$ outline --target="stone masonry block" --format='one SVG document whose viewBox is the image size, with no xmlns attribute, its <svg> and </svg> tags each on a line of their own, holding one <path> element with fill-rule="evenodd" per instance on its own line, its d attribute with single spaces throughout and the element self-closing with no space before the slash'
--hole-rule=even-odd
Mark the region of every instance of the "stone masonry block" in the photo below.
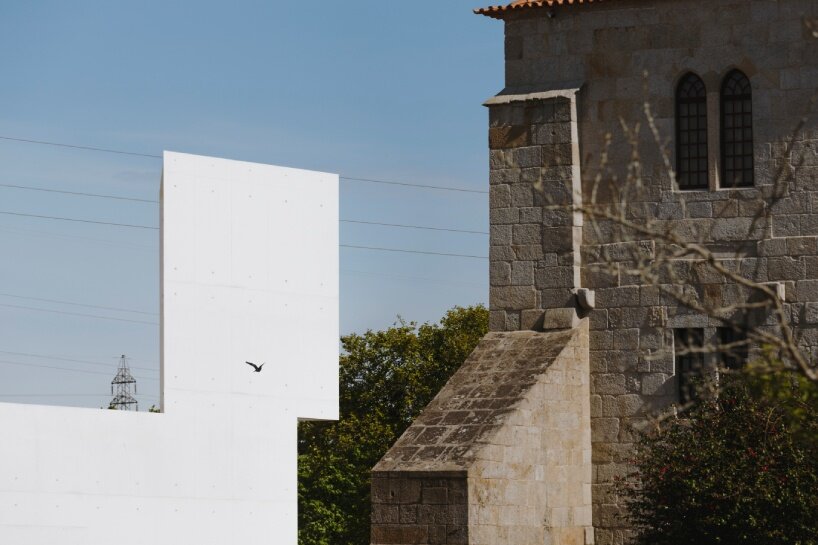
<svg viewBox="0 0 818 545">
<path fill-rule="evenodd" d="M 797 300 L 805 302 L 818 302 L 818 279 L 804 280 L 796 282 L 796 294 Z"/>
<path fill-rule="evenodd" d="M 490 187 L 489 204 L 490 208 L 509 208 L 511 205 L 511 186 L 506 184 L 501 185 L 495 185 Z"/>
<path fill-rule="evenodd" d="M 574 288 L 574 268 L 571 266 L 564 266 L 562 267 L 546 267 L 537 269 L 535 276 L 535 286 L 538 288 Z"/>
<path fill-rule="evenodd" d="M 645 375 L 642 379 L 642 384 L 641 388 L 642 394 L 652 396 L 667 395 L 671 392 L 672 378 L 662 373 L 654 373 Z"/>
<path fill-rule="evenodd" d="M 491 262 L 489 267 L 491 286 L 507 286 L 511 284 L 511 265 L 507 262 Z"/>
<path fill-rule="evenodd" d="M 596 302 L 597 308 L 603 308 L 639 306 L 640 302 L 640 288 L 636 286 L 626 286 L 628 287 L 596 289 Z"/>
<path fill-rule="evenodd" d="M 520 168 L 535 167 L 540 167 L 543 163 L 543 149 L 538 146 L 529 146 L 510 150 L 511 157 L 510 162 L 512 166 Z"/>
<path fill-rule="evenodd" d="M 550 144 L 542 146 L 541 161 L 542 159 L 541 165 L 545 167 L 554 167 L 570 165 L 573 163 L 573 159 L 572 154 L 573 152 L 571 144 Z"/>
<path fill-rule="evenodd" d="M 767 267 L 768 277 L 770 281 L 785 280 L 800 280 L 805 278 L 805 261 L 786 256 L 782 257 L 772 257 L 767 259 Z"/>
<path fill-rule="evenodd" d="M 600 374 L 593 377 L 593 387 L 592 392 L 598 394 L 604 394 L 621 395 L 626 393 L 625 380 L 625 376 L 621 374 Z"/>
<path fill-rule="evenodd" d="M 524 184 L 516 184 L 510 187 L 511 206 L 519 208 L 534 207 L 534 187 L 531 185 L 523 183 Z"/>
<path fill-rule="evenodd" d="M 506 287 L 490 287 L 490 301 L 492 309 L 513 310 L 518 310 L 534 308 L 536 304 L 536 292 L 533 286 L 514 286 Z"/>
<path fill-rule="evenodd" d="M 800 237 L 793 237 L 787 238 L 787 245 L 788 255 L 794 256 L 807 255 L 814 255 L 818 254 L 818 236 L 804 236 Z"/>
<path fill-rule="evenodd" d="M 513 226 L 512 233 L 512 244 L 517 245 L 540 245 L 542 242 L 542 228 L 536 224 L 519 224 Z"/>
<path fill-rule="evenodd" d="M 805 319 L 806 323 L 813 324 L 818 323 L 818 302 L 807 302 L 805 305 Z"/>
<path fill-rule="evenodd" d="M 511 283 L 516 286 L 530 286 L 534 285 L 534 261 L 514 261 L 511 265 Z"/>
<path fill-rule="evenodd" d="M 550 123 L 534 126 L 533 135 L 533 143 L 541 145 L 548 144 L 557 144 L 570 143 L 572 138 L 571 131 L 571 124 L 566 122 L 559 123 Z"/>
<path fill-rule="evenodd" d="M 569 226 L 564 227 L 542 227 L 542 247 L 544 252 L 564 252 L 573 250 L 573 228 Z"/>
<path fill-rule="evenodd" d="M 519 209 L 515 208 L 500 208 L 496 209 L 491 209 L 489 212 L 490 221 L 491 225 L 508 224 L 516 224 L 519 220 Z"/>
<path fill-rule="evenodd" d="M 788 239 L 784 237 L 768 239 L 758 241 L 757 246 L 757 251 L 759 256 L 768 257 L 788 255 L 787 241 Z"/>
<path fill-rule="evenodd" d="M 490 242 L 491 246 L 502 246 L 509 247 L 512 243 L 513 225 L 492 225 L 490 228 Z"/>
<path fill-rule="evenodd" d="M 543 308 L 558 308 L 575 306 L 575 296 L 569 288 L 549 288 L 540 290 L 540 300 Z"/>
<path fill-rule="evenodd" d="M 575 308 L 559 308 L 557 309 L 546 309 L 543 313 L 543 321 L 542 326 L 543 330 L 566 329 L 570 329 L 577 326 L 579 321 Z"/>
<path fill-rule="evenodd" d="M 619 434 L 619 418 L 594 418 L 591 420 L 592 440 L 594 443 L 607 442 L 616 442 Z"/>
<path fill-rule="evenodd" d="M 519 212 L 519 219 L 521 223 L 541 223 L 543 220 L 543 211 L 541 207 L 522 207 Z"/>
<path fill-rule="evenodd" d="M 521 311 L 521 318 L 520 329 L 527 330 L 536 330 L 540 331 L 543 330 L 543 323 L 544 311 L 540 309 L 530 309 Z"/>
<path fill-rule="evenodd" d="M 531 135 L 530 126 L 524 125 L 506 125 L 489 129 L 489 145 L 490 149 L 504 149 L 524 147 L 530 145 L 532 140 Z"/>
</svg>

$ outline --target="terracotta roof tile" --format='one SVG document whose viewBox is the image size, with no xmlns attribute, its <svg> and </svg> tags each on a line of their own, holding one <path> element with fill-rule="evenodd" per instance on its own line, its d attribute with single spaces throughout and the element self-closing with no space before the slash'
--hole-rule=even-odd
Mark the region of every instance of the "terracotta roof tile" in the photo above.
<svg viewBox="0 0 818 545">
<path fill-rule="evenodd" d="M 498 19 L 502 19 L 510 13 L 514 11 L 535 8 L 550 7 L 568 5 L 589 4 L 604 1 L 602 0 L 517 0 L 509 4 L 492 6 L 475 9 L 474 13 L 487 16 Z"/>
</svg>

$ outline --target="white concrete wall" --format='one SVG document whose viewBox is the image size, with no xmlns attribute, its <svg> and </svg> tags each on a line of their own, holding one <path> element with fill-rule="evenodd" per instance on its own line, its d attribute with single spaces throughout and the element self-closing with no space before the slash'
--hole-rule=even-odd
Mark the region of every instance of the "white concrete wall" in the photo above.
<svg viewBox="0 0 818 545">
<path fill-rule="evenodd" d="M 296 418 L 337 418 L 338 260 L 338 175 L 166 152 L 163 179 L 162 216 L 162 381 L 163 415 L 0 403 L 0 545 L 93 545 L 114 542 L 137 545 L 296 544 Z M 243 361 L 267 362 L 261 373 L 254 373 Z"/>
</svg>

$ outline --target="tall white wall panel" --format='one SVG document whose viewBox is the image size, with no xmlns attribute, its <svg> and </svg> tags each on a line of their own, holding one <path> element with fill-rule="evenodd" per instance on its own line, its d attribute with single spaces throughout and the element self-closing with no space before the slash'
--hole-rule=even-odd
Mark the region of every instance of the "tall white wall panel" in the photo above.
<svg viewBox="0 0 818 545">
<path fill-rule="evenodd" d="M 296 419 L 335 419 L 338 411 L 338 175 L 165 152 L 162 193 L 162 414 L 8 404 L 0 402 L 0 545 L 110 544 L 161 545 L 296 544 Z M 256 374 L 244 360 L 267 364 Z"/>
</svg>

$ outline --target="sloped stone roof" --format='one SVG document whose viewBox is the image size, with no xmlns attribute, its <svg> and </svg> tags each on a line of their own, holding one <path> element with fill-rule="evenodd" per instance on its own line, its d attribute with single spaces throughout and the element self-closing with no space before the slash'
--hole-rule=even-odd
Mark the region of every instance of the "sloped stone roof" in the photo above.
<svg viewBox="0 0 818 545">
<path fill-rule="evenodd" d="M 397 471 L 458 471 L 468 468 L 474 460 L 482 445 L 486 444 L 525 398 L 527 393 L 577 333 L 577 329 L 546 332 L 522 331 L 489 333 L 479 342 L 477 347 L 434 399 L 372 470 L 376 472 Z"/>
<path fill-rule="evenodd" d="M 474 10 L 475 14 L 485 15 L 497 19 L 501 19 L 513 12 L 532 8 L 536 8 L 560 6 L 570 6 L 574 5 L 598 3 L 604 0 L 517 0 L 509 4 L 489 6 L 485 8 L 479 8 Z"/>
</svg>

